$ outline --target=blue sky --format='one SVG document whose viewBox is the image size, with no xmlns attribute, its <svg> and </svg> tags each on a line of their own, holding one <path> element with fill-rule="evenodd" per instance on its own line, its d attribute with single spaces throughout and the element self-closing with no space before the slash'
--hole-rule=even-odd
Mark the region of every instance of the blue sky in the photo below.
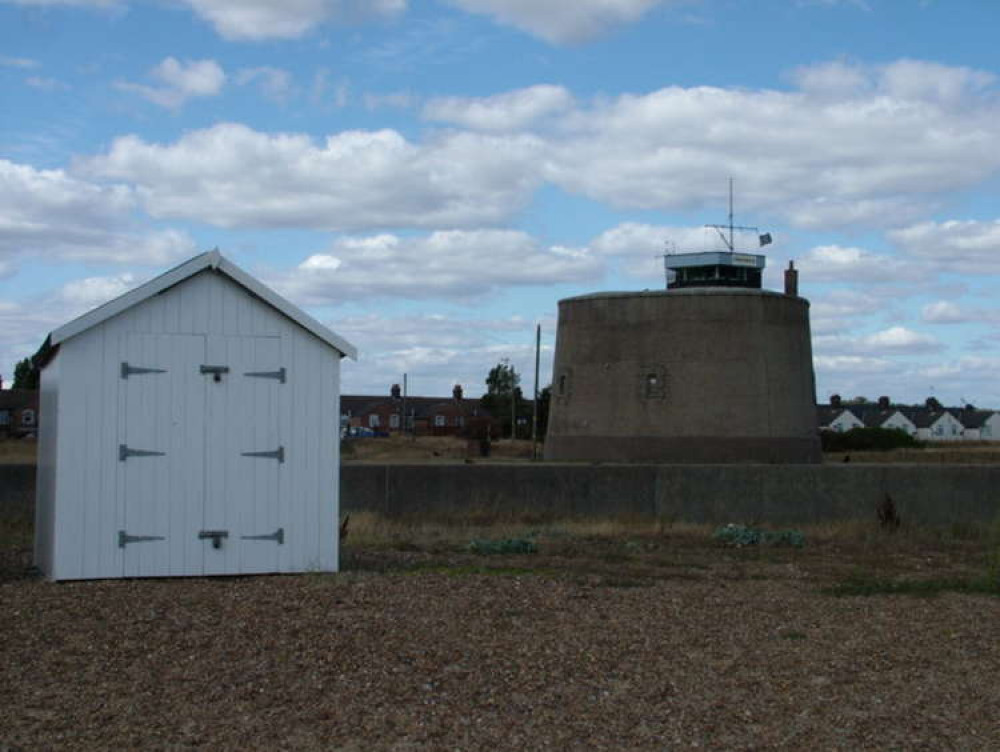
<svg viewBox="0 0 1000 752">
<path fill-rule="evenodd" d="M 456 382 L 478 396 L 488 369 L 510 357 L 530 390 L 535 324 L 543 325 L 542 385 L 550 379 L 557 299 L 589 292 L 663 287 L 662 254 L 666 242 L 693 252 L 715 246 L 703 224 L 725 220 L 729 176 L 736 184 L 736 220 L 772 232 L 765 286 L 776 288 L 789 258 L 801 269 L 800 292 L 811 300 L 818 397 L 836 393 L 917 402 L 932 394 L 945 403 L 1000 407 L 1000 223 L 996 200 L 1000 179 L 1000 60 L 994 38 L 1000 23 L 1000 4 L 974 0 L 284 0 L 0 0 L 0 372 L 8 383 L 16 360 L 35 351 L 50 329 L 201 251 L 215 247 L 359 346 L 360 360 L 344 367 L 345 392 L 380 394 L 408 373 L 412 393 L 447 396 Z"/>
</svg>

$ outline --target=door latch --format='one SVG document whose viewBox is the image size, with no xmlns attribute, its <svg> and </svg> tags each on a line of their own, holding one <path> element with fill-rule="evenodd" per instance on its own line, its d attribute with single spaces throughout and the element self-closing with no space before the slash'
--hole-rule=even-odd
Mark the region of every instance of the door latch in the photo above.
<svg viewBox="0 0 1000 752">
<path fill-rule="evenodd" d="M 218 365 L 200 365 L 200 374 L 212 374 L 214 382 L 220 382 L 222 374 L 227 373 L 231 370 L 228 366 Z"/>
<path fill-rule="evenodd" d="M 220 549 L 222 545 L 222 540 L 228 538 L 229 534 L 228 531 L 222 530 L 201 530 L 198 535 L 199 540 L 212 539 L 212 547 L 215 549 Z"/>
</svg>

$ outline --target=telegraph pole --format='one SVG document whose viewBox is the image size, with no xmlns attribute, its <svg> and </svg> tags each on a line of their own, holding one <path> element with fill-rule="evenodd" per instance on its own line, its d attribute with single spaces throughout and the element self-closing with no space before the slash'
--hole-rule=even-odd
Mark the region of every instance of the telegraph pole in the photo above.
<svg viewBox="0 0 1000 752">
<path fill-rule="evenodd" d="M 532 459 L 537 461 L 537 443 L 538 439 L 537 434 L 538 425 L 539 397 L 539 392 L 538 388 L 539 380 L 540 337 L 540 323 L 536 327 L 535 373 L 534 378 L 533 405 L 532 428 Z"/>
</svg>

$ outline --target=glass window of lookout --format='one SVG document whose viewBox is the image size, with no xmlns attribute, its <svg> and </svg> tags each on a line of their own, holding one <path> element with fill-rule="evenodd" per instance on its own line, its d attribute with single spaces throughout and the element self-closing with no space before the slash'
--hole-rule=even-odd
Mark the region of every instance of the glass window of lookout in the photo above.
<svg viewBox="0 0 1000 752">
<path fill-rule="evenodd" d="M 761 269 L 745 266 L 739 266 L 723 264 L 711 264 L 696 266 L 684 266 L 672 269 L 675 273 L 672 280 L 668 284 L 668 289 L 672 289 L 692 287 L 737 287 L 757 289 L 762 288 L 762 274 Z"/>
</svg>

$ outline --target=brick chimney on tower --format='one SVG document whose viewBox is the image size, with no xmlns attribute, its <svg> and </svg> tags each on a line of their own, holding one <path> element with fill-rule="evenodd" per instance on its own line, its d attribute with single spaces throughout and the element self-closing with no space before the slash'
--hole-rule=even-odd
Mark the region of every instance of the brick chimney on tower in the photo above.
<svg viewBox="0 0 1000 752">
<path fill-rule="evenodd" d="M 794 267 L 794 262 L 790 260 L 788 268 L 784 271 L 784 294 L 791 296 L 798 297 L 798 271 Z"/>
</svg>

